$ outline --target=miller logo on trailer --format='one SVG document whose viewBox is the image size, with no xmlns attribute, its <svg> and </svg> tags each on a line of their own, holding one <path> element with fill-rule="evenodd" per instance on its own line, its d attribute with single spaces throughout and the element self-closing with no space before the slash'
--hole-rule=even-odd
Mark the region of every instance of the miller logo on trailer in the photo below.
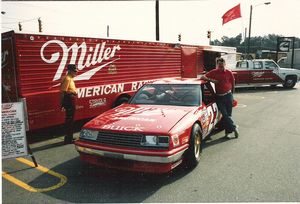
<svg viewBox="0 0 300 204">
<path fill-rule="evenodd" d="M 49 64 L 55 63 L 59 62 L 59 65 L 52 81 L 56 81 L 61 79 L 63 72 L 67 64 L 73 64 L 77 62 L 77 66 L 80 71 L 83 70 L 86 72 L 80 74 L 74 78 L 75 81 L 84 80 L 88 80 L 92 77 L 99 71 L 103 68 L 119 59 L 119 58 L 112 60 L 117 52 L 121 49 L 120 45 L 114 45 L 111 47 L 106 47 L 106 42 L 99 43 L 95 45 L 95 47 L 90 46 L 89 48 L 86 43 L 87 42 L 82 42 L 79 46 L 76 42 L 69 47 L 62 41 L 58 40 L 50 40 L 41 46 L 40 54 L 43 61 Z M 47 59 L 44 54 L 47 48 L 56 45 L 61 48 L 61 52 L 57 52 L 51 54 L 51 57 Z M 85 69 L 91 66 L 97 66 L 90 70 L 85 71 Z M 78 56 L 78 51 L 81 50 L 79 57 Z M 101 64 L 103 60 L 108 62 Z M 61 57 L 60 53 L 62 53 Z"/>
<path fill-rule="evenodd" d="M 63 77 L 67 72 L 66 68 L 68 64 L 76 64 L 79 71 L 75 79 L 78 93 L 77 98 L 75 121 L 94 117 L 107 110 L 126 102 L 143 85 L 158 79 L 179 77 L 188 78 L 195 78 L 204 71 L 206 52 L 223 52 L 224 50 L 210 46 L 187 45 L 170 43 L 123 40 L 80 37 L 45 35 L 9 32 L 2 33 L 2 102 L 16 102 L 21 100 L 25 102 L 26 112 L 29 131 L 59 125 L 64 123 L 64 115 L 60 107 L 60 98 L 59 85 Z"/>
</svg>

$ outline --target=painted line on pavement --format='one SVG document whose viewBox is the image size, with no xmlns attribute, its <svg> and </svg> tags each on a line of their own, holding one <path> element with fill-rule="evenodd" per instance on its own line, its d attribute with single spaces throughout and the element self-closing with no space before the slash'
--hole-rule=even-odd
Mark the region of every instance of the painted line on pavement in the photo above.
<svg viewBox="0 0 300 204">
<path fill-rule="evenodd" d="M 3 171 L 2 174 L 3 177 L 9 181 L 22 188 L 31 192 L 45 192 L 49 191 L 54 190 L 63 186 L 67 181 L 67 177 L 61 174 L 55 172 L 47 168 L 40 165 L 37 166 L 39 167 L 35 167 L 34 163 L 26 159 L 22 158 L 16 158 L 16 160 L 27 165 L 37 169 L 40 171 L 48 174 L 58 178 L 60 179 L 60 182 L 57 184 L 53 186 L 46 188 L 35 188 L 16 178 Z"/>
<path fill-rule="evenodd" d="M 237 108 L 244 108 L 248 106 L 245 104 L 239 104 L 238 103 Z"/>
</svg>

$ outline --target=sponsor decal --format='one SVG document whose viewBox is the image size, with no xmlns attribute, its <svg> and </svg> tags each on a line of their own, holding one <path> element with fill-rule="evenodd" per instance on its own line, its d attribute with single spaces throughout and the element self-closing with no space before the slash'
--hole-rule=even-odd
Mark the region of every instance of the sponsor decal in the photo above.
<svg viewBox="0 0 300 204">
<path fill-rule="evenodd" d="M 118 116 L 125 116 L 129 114 L 140 114 L 146 112 L 144 111 L 155 110 L 155 108 L 148 107 L 150 108 L 143 107 L 139 108 L 129 107 L 124 107 L 126 108 L 121 108 L 115 109 L 115 113 L 116 111 L 115 115 Z"/>
<path fill-rule="evenodd" d="M 117 74 L 117 69 L 115 64 L 111 64 L 108 69 L 108 74 Z"/>
<path fill-rule="evenodd" d="M 164 114 L 164 111 L 171 110 L 175 110 L 173 109 L 167 109 L 169 108 L 160 109 L 152 107 L 141 107 L 137 108 L 133 107 L 124 107 L 126 108 L 121 108 L 115 109 L 115 111 L 114 115 L 117 116 L 126 116 L 130 114 L 142 114 L 144 116 L 150 116 Z"/>
<path fill-rule="evenodd" d="M 76 41 L 74 44 L 69 47 L 62 41 L 58 40 L 50 40 L 43 44 L 40 51 L 40 55 L 43 61 L 49 64 L 51 64 L 59 62 L 59 65 L 55 74 L 52 81 L 56 81 L 61 79 L 64 70 L 67 64 L 77 64 L 78 70 L 82 71 L 91 66 L 97 66 L 97 67 L 82 73 L 74 78 L 74 80 L 88 80 L 104 67 L 120 59 L 119 58 L 112 60 L 115 56 L 117 52 L 121 49 L 120 45 L 115 45 L 111 47 L 107 47 L 105 42 L 99 43 L 94 46 L 87 47 L 86 43 L 82 42 L 79 46 Z M 61 51 L 57 51 L 57 49 L 52 49 L 50 48 L 56 45 L 61 48 Z M 54 53 L 50 54 L 51 58 L 47 52 L 52 50 L 55 50 Z M 109 61 L 104 64 L 102 63 L 105 61 Z M 80 56 L 77 55 L 80 50 Z"/>
<path fill-rule="evenodd" d="M 106 103 L 107 99 L 105 98 L 100 98 L 98 99 L 93 99 L 89 100 L 89 107 L 91 108 L 95 108 L 97 107 L 106 105 Z"/>
<path fill-rule="evenodd" d="M 78 88 L 78 98 L 93 97 L 97 96 L 113 94 L 117 93 L 121 93 L 125 91 L 135 91 L 145 84 L 150 82 L 154 80 L 147 80 L 145 81 L 138 81 L 129 83 L 125 83 L 113 84 L 104 85 L 89 87 Z M 125 90 L 125 85 L 129 85 L 129 89 Z"/>
<path fill-rule="evenodd" d="M 253 72 L 250 74 L 254 77 L 252 78 L 257 78 L 255 77 L 259 78 L 263 76 L 264 72 Z"/>
<path fill-rule="evenodd" d="M 219 114 L 218 110 L 217 105 L 218 104 L 214 103 L 212 105 L 207 107 L 208 116 L 208 120 L 209 124 L 208 131 L 211 131 L 216 124 L 217 124 L 218 120 L 217 120 L 219 116 Z"/>
<path fill-rule="evenodd" d="M 189 137 L 187 136 L 188 137 L 183 137 L 182 140 L 182 144 L 184 144 L 188 142 L 189 141 Z"/>
<path fill-rule="evenodd" d="M 119 83 L 121 84 L 115 84 L 105 85 L 90 87 L 78 88 L 78 98 L 91 97 L 105 95 L 111 94 L 124 92 L 124 83 Z"/>
<path fill-rule="evenodd" d="M 144 129 L 144 127 L 141 127 L 140 124 L 136 124 L 135 126 L 122 126 L 108 125 L 104 125 L 100 128 L 104 129 L 111 130 L 129 131 L 142 132 Z"/>
<path fill-rule="evenodd" d="M 145 84 L 154 81 L 152 80 L 149 80 L 145 81 L 141 81 L 133 82 L 131 88 L 132 86 L 131 90 L 134 91 L 138 90 L 140 88 Z"/>
<path fill-rule="evenodd" d="M 89 87 L 78 88 L 78 98 L 82 98 L 99 96 L 113 94 L 117 93 L 121 93 L 125 91 L 136 91 L 142 86 L 145 84 L 150 82 L 154 80 L 147 80 L 145 81 L 137 81 L 129 83 L 111 84 L 97 86 L 93 86 Z M 129 85 L 129 89 L 125 90 L 125 85 Z"/>
<path fill-rule="evenodd" d="M 156 122 L 156 121 L 155 119 L 147 118 L 131 117 L 115 117 L 112 119 L 117 120 L 133 121 L 146 122 Z"/>
<path fill-rule="evenodd" d="M 156 128 L 158 129 L 162 129 L 164 127 L 161 125 L 157 125 Z"/>
</svg>

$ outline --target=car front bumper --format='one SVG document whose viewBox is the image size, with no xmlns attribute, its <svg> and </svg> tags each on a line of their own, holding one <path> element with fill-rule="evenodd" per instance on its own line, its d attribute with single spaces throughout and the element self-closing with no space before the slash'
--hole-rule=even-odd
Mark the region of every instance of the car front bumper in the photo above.
<svg viewBox="0 0 300 204">
<path fill-rule="evenodd" d="M 133 153 L 128 153 L 112 151 L 100 149 L 95 149 L 97 148 L 85 144 L 80 142 L 76 142 L 75 145 L 76 150 L 80 153 L 81 160 L 97 165 L 106 167 L 110 168 L 114 168 L 133 171 L 145 172 L 160 173 L 164 173 L 169 171 L 173 169 L 177 166 L 182 162 L 183 154 L 187 150 L 188 146 L 181 147 L 178 151 L 165 152 L 160 155 L 149 155 Z"/>
</svg>

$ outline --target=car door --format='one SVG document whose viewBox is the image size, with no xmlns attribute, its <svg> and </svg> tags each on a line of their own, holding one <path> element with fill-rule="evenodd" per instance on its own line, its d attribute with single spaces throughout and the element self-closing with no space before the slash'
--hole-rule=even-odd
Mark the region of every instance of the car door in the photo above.
<svg viewBox="0 0 300 204">
<path fill-rule="evenodd" d="M 253 61 L 253 67 L 249 70 L 250 72 L 250 84 L 260 84 L 265 83 L 265 74 L 266 74 L 264 69 L 263 66 L 263 62 L 261 61 Z"/>
<path fill-rule="evenodd" d="M 282 80 L 279 76 L 278 71 L 279 73 L 279 66 L 274 62 L 270 60 L 271 61 L 265 61 L 265 83 L 270 84 L 275 83 L 282 82 Z"/>
<path fill-rule="evenodd" d="M 232 72 L 235 78 L 235 81 L 236 85 L 244 84 L 248 84 L 250 79 L 249 76 L 250 76 L 249 67 L 249 62 L 245 61 L 239 61 L 238 63 L 237 61 L 236 67 Z"/>
<path fill-rule="evenodd" d="M 202 85 L 201 90 L 202 88 L 202 103 L 203 101 L 202 107 L 203 105 L 202 114 L 200 119 L 202 130 L 202 132 L 204 137 L 208 135 L 219 121 L 221 117 L 220 113 L 218 110 L 218 108 L 215 99 L 216 98 L 214 90 L 209 81 L 207 83 Z"/>
</svg>

